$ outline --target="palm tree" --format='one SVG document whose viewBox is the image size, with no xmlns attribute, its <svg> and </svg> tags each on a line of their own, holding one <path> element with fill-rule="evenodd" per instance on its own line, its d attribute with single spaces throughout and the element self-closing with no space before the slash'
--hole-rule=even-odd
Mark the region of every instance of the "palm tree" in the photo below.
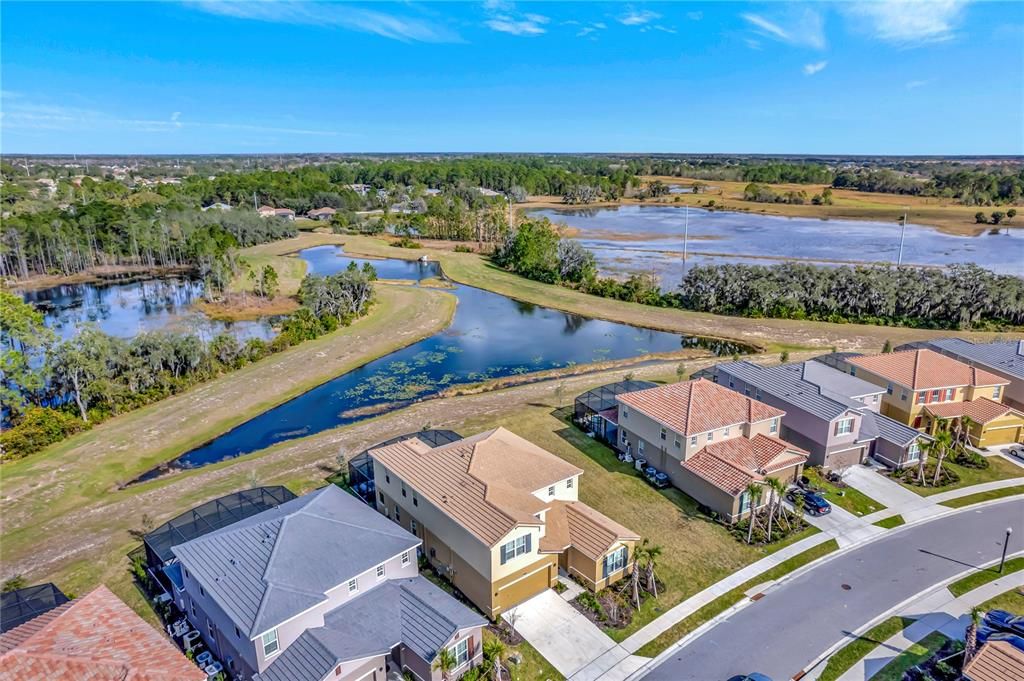
<svg viewBox="0 0 1024 681">
<path fill-rule="evenodd" d="M 781 512 L 782 504 L 782 495 L 786 487 L 778 478 L 770 477 L 764 481 L 769 490 L 768 519 L 768 531 L 767 542 L 772 542 L 772 527 L 774 518 L 776 514 Z"/>
<path fill-rule="evenodd" d="M 501 681 L 501 670 L 502 662 L 507 650 L 507 646 L 496 636 L 485 638 L 483 645 L 483 653 L 484 657 L 492 667 L 494 681 Z"/>
<path fill-rule="evenodd" d="M 442 677 L 445 681 L 449 681 L 450 677 L 450 673 L 454 670 L 457 665 L 457 659 L 455 653 L 449 648 L 442 648 L 438 653 L 432 666 L 433 669 L 441 671 Z"/>
<path fill-rule="evenodd" d="M 984 611 L 981 607 L 975 606 L 970 610 L 970 624 L 967 629 L 966 634 L 966 641 L 964 663 L 965 666 L 977 652 L 977 633 Z"/>
<path fill-rule="evenodd" d="M 959 426 L 960 434 L 963 438 L 963 445 L 965 448 L 971 445 L 970 436 L 970 429 L 975 423 L 968 415 L 962 415 L 959 420 Z"/>
<path fill-rule="evenodd" d="M 747 496 L 749 504 L 747 543 L 750 544 L 752 541 L 752 534 L 756 518 L 756 514 L 759 502 L 763 492 L 762 486 L 752 481 L 746 488 L 745 492 Z"/>
<path fill-rule="evenodd" d="M 632 594 L 632 598 L 635 604 L 636 609 L 640 609 L 640 586 L 641 566 L 646 559 L 646 539 L 639 544 L 633 547 L 633 566 L 631 574 L 631 582 L 630 586 Z"/>
<path fill-rule="evenodd" d="M 648 544 L 648 540 L 644 538 L 643 542 L 646 546 L 646 558 L 644 568 L 646 587 L 647 591 L 657 598 L 657 588 L 655 570 L 658 557 L 662 554 L 662 549 L 659 545 Z"/>
<path fill-rule="evenodd" d="M 917 481 L 919 485 L 926 486 L 925 475 L 925 467 L 928 456 L 935 444 L 934 440 L 926 441 L 921 443 L 919 450 Z"/>
<path fill-rule="evenodd" d="M 949 450 L 952 445 L 953 438 L 949 430 L 944 429 L 935 433 L 933 446 L 935 447 L 937 452 L 936 467 L 933 480 L 933 486 L 938 486 L 940 478 L 942 463 Z"/>
</svg>

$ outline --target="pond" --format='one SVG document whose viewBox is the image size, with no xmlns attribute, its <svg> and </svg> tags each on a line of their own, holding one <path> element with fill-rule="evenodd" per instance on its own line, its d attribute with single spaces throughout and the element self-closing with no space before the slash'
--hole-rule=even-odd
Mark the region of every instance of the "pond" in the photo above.
<svg viewBox="0 0 1024 681">
<path fill-rule="evenodd" d="M 751 349 L 729 342 L 644 329 L 553 310 L 459 284 L 452 291 L 459 301 L 451 326 L 437 334 L 334 379 L 260 415 L 161 468 L 146 473 L 139 480 L 153 479 L 171 468 L 194 468 L 255 451 L 285 440 L 310 435 L 406 405 L 411 401 L 433 395 L 451 386 L 584 363 L 631 358 L 650 353 L 670 352 L 690 347 L 703 347 L 722 355 L 746 352 Z M 418 280 L 441 275 L 437 264 L 388 260 L 371 260 L 381 278 Z M 325 274 L 341 270 L 353 261 L 361 266 L 365 260 L 344 256 L 339 246 L 326 246 L 304 250 L 300 255 L 310 263 L 310 271 Z"/>
<path fill-rule="evenodd" d="M 800 259 L 823 264 L 897 262 L 901 229 L 898 223 L 783 217 L 690 208 L 686 266 L 701 263 L 739 262 L 767 264 L 787 259 Z M 667 291 L 678 285 L 684 270 L 682 259 L 685 211 L 682 207 L 630 205 L 612 208 L 570 209 L 531 209 L 528 214 L 566 224 L 578 230 L 577 240 L 594 252 L 603 273 L 651 272 L 660 276 Z M 909 224 L 905 233 L 903 263 L 940 266 L 971 262 L 1003 274 L 1021 274 L 1024 267 L 1024 231 L 1012 228 L 1009 233 L 960 236 L 942 233 L 931 227 Z"/>
<path fill-rule="evenodd" d="M 84 324 L 91 323 L 106 333 L 118 337 L 129 338 L 144 332 L 160 330 L 193 333 L 208 341 L 221 332 L 229 332 L 243 341 L 253 338 L 270 339 L 274 334 L 270 320 L 231 322 L 214 321 L 191 306 L 203 296 L 203 282 L 181 276 L 120 283 L 66 284 L 39 290 L 22 292 L 22 298 L 44 312 L 44 322 L 63 340 L 72 337 Z"/>
</svg>

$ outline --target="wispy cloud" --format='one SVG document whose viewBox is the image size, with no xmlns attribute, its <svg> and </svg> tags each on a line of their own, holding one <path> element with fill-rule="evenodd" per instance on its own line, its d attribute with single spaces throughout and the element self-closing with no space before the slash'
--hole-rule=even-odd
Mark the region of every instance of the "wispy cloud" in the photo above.
<svg viewBox="0 0 1024 681">
<path fill-rule="evenodd" d="M 700 21 L 703 17 L 703 12 L 699 11 L 691 11 L 686 14 L 687 18 L 693 21 Z"/>
<path fill-rule="evenodd" d="M 803 73 L 808 76 L 815 75 L 827 67 L 828 63 L 827 61 L 820 61 L 818 62 L 810 63 L 803 65 Z"/>
<path fill-rule="evenodd" d="M 880 0 L 873 2 L 856 2 L 843 7 L 843 12 L 859 24 L 861 28 L 877 39 L 906 47 L 947 41 L 954 38 L 963 18 L 968 0 Z"/>
<path fill-rule="evenodd" d="M 430 43 L 461 42 L 459 35 L 448 27 L 418 18 L 401 16 L 372 9 L 357 7 L 341 3 L 274 1 L 255 2 L 242 0 L 187 0 L 186 4 L 206 13 L 234 18 L 285 24 L 308 25 L 349 30 L 372 34 L 404 42 L 426 42 Z"/>
<path fill-rule="evenodd" d="M 625 13 L 617 17 L 617 21 L 623 25 L 632 26 L 636 26 L 646 24 L 661 18 L 662 15 L 656 12 L 648 10 L 638 10 L 631 6 L 627 6 Z"/>
<path fill-rule="evenodd" d="M 809 8 L 805 8 L 769 18 L 759 14 L 745 13 L 740 16 L 753 27 L 754 32 L 763 37 L 793 45 L 818 49 L 822 49 L 827 45 L 824 30 L 824 20 L 821 14 L 815 10 Z"/>
<path fill-rule="evenodd" d="M 536 36 L 546 33 L 546 25 L 551 22 L 548 16 L 532 13 L 517 13 L 514 3 L 501 0 L 489 2 L 485 2 L 484 8 L 493 14 L 489 19 L 484 22 L 487 27 L 495 31 L 518 36 Z"/>
<path fill-rule="evenodd" d="M 905 83 L 905 88 L 910 90 L 919 88 L 924 87 L 935 81 L 934 77 L 929 79 L 917 80 L 912 80 Z"/>
</svg>

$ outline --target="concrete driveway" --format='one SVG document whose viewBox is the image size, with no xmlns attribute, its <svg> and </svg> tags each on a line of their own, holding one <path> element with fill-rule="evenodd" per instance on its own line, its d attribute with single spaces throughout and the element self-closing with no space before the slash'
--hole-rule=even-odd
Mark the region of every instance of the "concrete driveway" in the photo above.
<svg viewBox="0 0 1024 681">
<path fill-rule="evenodd" d="M 561 598 L 554 590 L 549 589 L 512 609 L 517 614 L 516 629 L 525 639 L 565 677 L 569 677 L 616 646 L 614 642 L 570 604 Z M 507 615 L 503 614 L 502 618 L 508 620 Z"/>
</svg>

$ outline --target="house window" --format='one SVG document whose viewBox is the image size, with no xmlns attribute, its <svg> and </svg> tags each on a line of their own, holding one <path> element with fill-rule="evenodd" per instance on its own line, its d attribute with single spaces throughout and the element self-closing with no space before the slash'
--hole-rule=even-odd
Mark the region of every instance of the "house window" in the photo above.
<svg viewBox="0 0 1024 681">
<path fill-rule="evenodd" d="M 396 505 L 395 508 L 395 520 L 396 522 L 400 522 L 401 518 L 400 507 Z"/>
<path fill-rule="evenodd" d="M 887 394 L 892 395 L 894 390 L 893 385 L 891 382 L 887 384 L 887 388 L 886 390 Z"/>
<path fill-rule="evenodd" d="M 761 389 L 756 389 L 755 392 L 755 398 L 756 400 L 760 400 L 762 398 L 762 394 L 760 390 Z"/>
<path fill-rule="evenodd" d="M 195 605 L 194 601 L 190 601 L 190 606 L 191 612 L 193 617 L 197 616 L 196 608 Z"/>
<path fill-rule="evenodd" d="M 904 390 L 901 390 L 901 398 L 900 396 L 901 401 L 907 401 L 908 397 L 908 393 Z"/>
<path fill-rule="evenodd" d="M 850 371 L 850 375 L 852 376 L 856 376 L 856 367 L 852 366 L 851 365 Z"/>
<path fill-rule="evenodd" d="M 879 399 L 879 396 L 876 394 L 872 396 L 872 401 L 873 403 L 877 403 Z"/>
<path fill-rule="evenodd" d="M 954 395 L 954 389 L 952 388 L 947 388 L 945 392 L 944 401 L 950 401 L 953 399 Z"/>
<path fill-rule="evenodd" d="M 728 437 L 730 433 L 730 429 L 731 428 L 727 427 L 723 430 L 723 437 Z"/>
<path fill-rule="evenodd" d="M 692 446 L 696 446 L 698 441 L 698 437 L 697 435 L 693 435 L 690 439 L 690 445 Z"/>
<path fill-rule="evenodd" d="M 401 494 L 404 498 L 405 497 L 407 496 L 407 492 L 403 483 L 401 486 Z"/>
<path fill-rule="evenodd" d="M 606 556 L 604 561 L 603 578 L 606 578 L 614 573 L 623 569 L 626 565 L 628 554 L 628 548 L 622 547 Z"/>
<path fill-rule="evenodd" d="M 940 397 L 940 391 L 938 390 L 933 390 L 931 394 L 931 398 L 932 402 L 936 402 L 939 401 Z"/>
<path fill-rule="evenodd" d="M 570 478 L 566 480 L 566 488 L 573 488 L 574 484 L 574 478 Z"/>
<path fill-rule="evenodd" d="M 732 377 L 730 377 L 729 380 L 729 388 L 731 389 L 735 387 L 734 381 Z"/>
<path fill-rule="evenodd" d="M 1000 399 L 1001 391 L 1001 386 L 995 386 L 993 389 L 993 399 L 998 400 Z"/>
<path fill-rule="evenodd" d="M 384 562 L 376 567 L 376 575 L 377 579 L 383 579 L 386 574 L 386 568 Z"/>
<path fill-rule="evenodd" d="M 906 461 L 909 462 L 917 461 L 919 457 L 919 452 L 920 450 L 918 442 L 913 442 L 908 449 L 907 457 Z"/>
<path fill-rule="evenodd" d="M 186 578 L 189 578 L 190 576 L 190 575 L 187 569 L 185 569 L 184 572 Z"/>
<path fill-rule="evenodd" d="M 234 627 L 234 631 L 236 638 L 240 638 L 240 631 L 238 627 L 236 627 L 238 626 Z"/>
<path fill-rule="evenodd" d="M 277 631 L 276 629 L 275 629 L 261 635 L 261 641 L 263 648 L 263 653 L 265 658 L 274 655 L 280 650 Z"/>
<path fill-rule="evenodd" d="M 531 535 L 526 534 L 508 542 L 501 547 L 500 563 L 503 564 L 516 557 L 530 552 L 531 548 Z"/>
<path fill-rule="evenodd" d="M 628 435 L 627 431 L 623 430 L 621 432 L 620 430 L 621 437 L 621 441 L 624 445 L 625 444 L 627 443 Z"/>
<path fill-rule="evenodd" d="M 414 506 L 418 506 L 418 499 L 415 493 L 414 493 L 412 498 L 412 502 Z"/>
<path fill-rule="evenodd" d="M 678 436 L 674 436 L 674 444 L 675 448 L 680 448 L 681 446 L 681 440 Z"/>
<path fill-rule="evenodd" d="M 454 654 L 457 668 L 468 662 L 469 656 L 469 649 L 468 647 L 469 639 L 467 638 L 460 641 L 451 649 Z"/>
<path fill-rule="evenodd" d="M 628 407 L 624 405 L 622 407 L 622 417 L 624 418 L 628 418 L 629 413 L 628 411 Z"/>
<path fill-rule="evenodd" d="M 548 491 L 548 496 L 554 496 L 555 494 L 555 486 L 549 486 Z"/>
<path fill-rule="evenodd" d="M 411 559 L 410 557 L 410 553 L 407 551 L 401 554 L 401 564 L 403 567 L 409 564 Z"/>
<path fill-rule="evenodd" d="M 709 431 L 707 434 L 707 440 L 708 442 L 712 442 L 714 438 L 714 431 Z"/>
<path fill-rule="evenodd" d="M 205 596 L 205 592 L 203 587 L 201 585 L 200 588 L 200 592 L 201 596 Z"/>
<path fill-rule="evenodd" d="M 749 397 L 751 393 L 749 387 L 745 387 L 744 390 L 744 395 Z"/>
<path fill-rule="evenodd" d="M 417 535 L 417 523 L 415 519 L 411 519 L 411 530 L 412 534 Z"/>
<path fill-rule="evenodd" d="M 384 492 L 378 492 L 378 497 L 380 504 L 384 504 L 385 503 L 385 499 L 383 493 Z"/>
<path fill-rule="evenodd" d="M 666 428 L 662 427 L 660 429 L 660 439 L 662 440 L 666 440 L 667 438 L 667 433 Z"/>
<path fill-rule="evenodd" d="M 778 419 L 774 419 L 771 421 L 770 428 L 770 433 L 774 433 L 773 434 L 778 432 L 778 426 L 779 424 Z"/>
<path fill-rule="evenodd" d="M 923 391 L 917 393 L 917 402 L 918 404 L 922 404 L 926 402 L 927 394 L 927 393 Z"/>
<path fill-rule="evenodd" d="M 385 479 L 387 483 L 390 483 L 390 476 L 388 471 L 385 471 Z"/>
<path fill-rule="evenodd" d="M 350 579 L 348 582 L 348 593 L 351 594 L 358 592 L 358 583 L 357 579 Z"/>
<path fill-rule="evenodd" d="M 836 423 L 835 432 L 836 435 L 845 435 L 853 432 L 854 418 L 848 418 L 839 421 Z"/>
<path fill-rule="evenodd" d="M 645 442 L 643 439 L 638 439 L 638 454 L 642 456 L 644 454 L 644 450 Z"/>
</svg>

